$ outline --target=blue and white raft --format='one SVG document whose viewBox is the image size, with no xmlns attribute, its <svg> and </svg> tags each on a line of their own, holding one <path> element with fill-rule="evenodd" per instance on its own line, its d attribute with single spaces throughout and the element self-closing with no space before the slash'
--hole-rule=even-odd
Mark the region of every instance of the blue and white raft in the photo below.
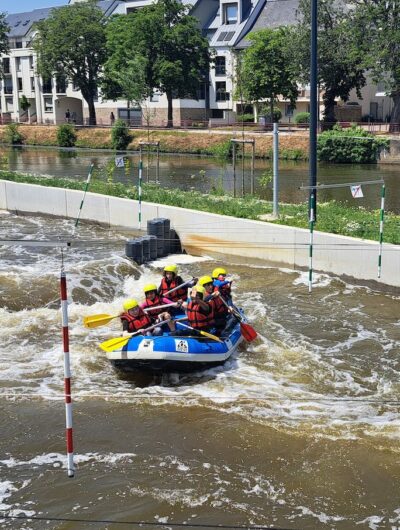
<svg viewBox="0 0 400 530">
<path fill-rule="evenodd" d="M 178 372 L 192 372 L 205 369 L 224 364 L 232 355 L 243 340 L 240 328 L 240 323 L 235 319 L 231 317 L 228 321 L 227 325 L 220 337 L 221 342 L 193 333 L 189 335 L 182 335 L 168 331 L 158 336 L 146 336 L 138 335 L 130 339 L 125 346 L 118 350 L 107 352 L 107 356 L 114 368 L 124 371 L 139 371 L 155 373 Z"/>
</svg>

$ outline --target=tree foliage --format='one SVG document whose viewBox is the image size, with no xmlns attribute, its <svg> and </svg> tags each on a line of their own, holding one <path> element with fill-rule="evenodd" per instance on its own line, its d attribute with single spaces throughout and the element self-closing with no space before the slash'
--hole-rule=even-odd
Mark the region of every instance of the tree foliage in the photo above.
<svg viewBox="0 0 400 530">
<path fill-rule="evenodd" d="M 362 54 L 364 67 L 370 71 L 373 81 L 383 83 L 386 91 L 393 99 L 394 105 L 391 117 L 391 128 L 399 131 L 400 117 L 400 0 L 385 1 L 381 0 L 353 0 L 349 2 L 355 7 L 353 31 L 357 39 L 357 44 Z"/>
<path fill-rule="evenodd" d="M 143 71 L 144 75 L 146 91 L 158 90 L 166 94 L 168 102 L 168 125 L 171 126 L 173 113 L 172 104 L 173 98 L 196 98 L 200 82 L 204 82 L 204 73 L 208 70 L 210 59 L 210 53 L 208 47 L 208 42 L 202 35 L 197 26 L 197 20 L 187 14 L 189 9 L 176 0 L 159 0 L 154 4 L 146 6 L 111 24 L 107 34 L 112 55 L 107 62 L 111 72 L 118 68 L 122 70 L 126 67 L 128 58 L 134 62 L 141 58 L 139 75 Z M 117 79 L 114 89 L 122 91 L 121 81 Z"/>
<path fill-rule="evenodd" d="M 340 98 L 344 101 L 348 101 L 350 90 L 356 89 L 358 97 L 361 98 L 360 90 L 365 84 L 364 71 L 361 52 L 357 45 L 353 28 L 353 17 L 342 1 L 336 2 L 329 0 L 319 0 L 318 5 L 318 80 L 323 92 L 322 98 L 324 105 L 324 121 L 329 124 L 336 121 L 334 113 L 335 99 Z M 299 5 L 298 17 L 299 23 L 294 29 L 292 44 L 293 56 L 301 66 L 301 78 L 304 83 L 308 83 L 310 78 L 310 37 L 311 15 L 311 2 L 307 0 L 300 0 Z"/>
<path fill-rule="evenodd" d="M 0 57 L 3 55 L 8 53 L 9 49 L 8 42 L 8 38 L 7 34 L 10 28 L 9 27 L 6 22 L 6 14 L 4 13 L 0 13 Z M 1 60 L 0 62 L 0 78 L 2 77 L 3 73 L 3 65 Z"/>
<path fill-rule="evenodd" d="M 97 92 L 97 81 L 106 57 L 105 19 L 102 10 L 97 7 L 95 0 L 84 1 L 52 10 L 50 16 L 36 24 L 37 33 L 33 42 L 33 46 L 38 57 L 37 70 L 42 76 L 51 77 L 59 75 L 64 75 L 78 87 L 89 107 L 89 124 L 96 125 L 96 116 L 94 102 Z"/>
<path fill-rule="evenodd" d="M 274 104 L 280 95 L 289 100 L 294 106 L 298 95 L 297 80 L 297 73 L 295 63 L 291 60 L 288 46 L 287 46 L 290 29 L 281 27 L 276 29 L 263 29 L 249 35 L 250 46 L 243 52 L 241 68 L 241 89 L 245 101 L 255 103 L 265 100 L 269 102 L 272 116 Z"/>
</svg>

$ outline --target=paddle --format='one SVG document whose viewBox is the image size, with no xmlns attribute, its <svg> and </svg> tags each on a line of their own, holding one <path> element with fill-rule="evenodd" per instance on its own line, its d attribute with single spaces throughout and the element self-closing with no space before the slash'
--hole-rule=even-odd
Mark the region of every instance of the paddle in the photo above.
<svg viewBox="0 0 400 530">
<path fill-rule="evenodd" d="M 120 314 L 115 315 L 103 314 L 97 314 L 95 315 L 87 316 L 83 318 L 83 322 L 85 327 L 90 328 L 94 328 L 102 326 L 107 324 L 113 319 L 117 318 L 121 316 Z M 162 305 L 143 309 L 145 312 L 156 309 L 160 309 L 177 305 L 176 301 L 171 303 Z"/>
<path fill-rule="evenodd" d="M 156 323 L 148 327 L 125 336 L 121 337 L 113 338 L 103 342 L 99 346 L 103 351 L 110 352 L 123 347 L 131 338 L 140 334 L 144 331 L 149 331 L 170 321 L 172 319 L 168 319 Z M 182 320 L 186 320 L 188 318 L 183 316 Z M 181 318 L 175 321 L 180 322 Z"/>
<path fill-rule="evenodd" d="M 179 325 L 187 329 L 189 329 L 206 337 L 221 343 L 224 341 L 220 339 L 220 338 L 215 335 L 209 333 L 201 330 L 196 329 L 188 325 L 184 324 L 180 323 L 182 322 L 176 321 L 180 324 Z"/>
<path fill-rule="evenodd" d="M 239 312 L 235 309 L 227 304 L 223 297 L 220 294 L 220 299 L 227 308 L 230 309 L 233 315 L 240 323 L 240 327 L 241 333 L 244 338 L 247 342 L 253 342 L 257 337 L 257 333 L 253 327 L 247 323 L 243 322 L 243 318 Z"/>
<path fill-rule="evenodd" d="M 172 289 L 163 294 L 163 296 L 168 297 L 168 295 L 175 291 L 184 287 L 188 285 L 192 282 L 196 282 L 198 278 L 194 278 L 193 276 L 193 278 L 187 281 Z"/>
</svg>

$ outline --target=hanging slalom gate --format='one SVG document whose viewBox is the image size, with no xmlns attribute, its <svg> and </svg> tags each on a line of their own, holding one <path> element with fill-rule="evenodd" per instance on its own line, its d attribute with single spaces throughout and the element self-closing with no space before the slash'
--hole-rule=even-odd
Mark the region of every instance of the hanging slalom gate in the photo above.
<svg viewBox="0 0 400 530">
<path fill-rule="evenodd" d="M 128 258 L 134 261 L 139 265 L 171 254 L 181 253 L 182 249 L 179 237 L 175 230 L 170 228 L 170 220 L 166 218 L 155 218 L 147 222 L 147 231 L 148 235 L 126 241 L 125 249 L 125 253 Z"/>
<path fill-rule="evenodd" d="M 246 144 L 250 144 L 252 147 L 251 162 L 250 185 L 250 192 L 253 196 L 254 192 L 254 176 L 255 154 L 255 139 L 248 140 L 240 139 L 231 139 L 230 141 L 232 145 L 233 176 L 233 194 L 236 198 L 236 168 L 237 148 L 238 144 L 242 146 L 242 169 L 241 192 L 243 197 L 245 194 L 245 177 L 244 168 L 245 148 Z"/>
</svg>

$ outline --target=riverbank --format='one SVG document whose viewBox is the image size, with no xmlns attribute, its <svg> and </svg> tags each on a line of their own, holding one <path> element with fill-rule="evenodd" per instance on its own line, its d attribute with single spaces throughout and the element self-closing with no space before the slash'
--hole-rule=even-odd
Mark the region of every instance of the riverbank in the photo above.
<svg viewBox="0 0 400 530">
<path fill-rule="evenodd" d="M 127 149 L 134 151 L 139 150 L 140 142 L 160 142 L 160 152 L 167 153 L 201 154 L 215 156 L 227 157 L 231 150 L 230 138 L 241 138 L 241 133 L 235 131 L 230 134 L 225 132 L 195 131 L 155 130 L 131 129 L 132 140 Z M 294 134 L 280 134 L 280 158 L 287 160 L 306 160 L 308 156 L 309 144 L 308 133 L 299 131 Z M 23 138 L 23 145 L 38 146 L 57 146 L 57 127 L 50 125 L 19 125 L 19 131 Z M 76 148 L 102 149 L 112 149 L 110 128 L 78 128 L 76 129 L 77 137 Z M 246 140 L 255 139 L 255 158 L 266 159 L 272 158 L 272 135 L 263 133 L 259 134 L 253 134 L 245 132 Z M 6 144 L 5 136 L 6 126 L 0 126 L 0 143 Z M 251 145 L 246 145 L 246 156 L 251 154 Z"/>
<path fill-rule="evenodd" d="M 280 204 L 280 215 L 278 219 L 272 219 L 272 202 L 249 196 L 242 198 L 236 198 L 216 192 L 207 194 L 196 191 L 184 191 L 177 189 L 166 189 L 154 184 L 144 184 L 142 192 L 142 200 L 149 202 L 219 214 L 245 219 L 266 221 L 277 224 L 308 229 L 308 208 L 306 204 Z M 360 238 L 379 242 L 379 230 L 380 210 L 368 211 L 361 207 L 349 207 L 335 201 L 330 201 L 318 204 L 318 218 L 317 229 L 322 232 Z M 0 178 L 14 182 L 36 184 L 44 186 L 77 190 L 85 189 L 85 183 L 69 179 L 54 178 L 17 174 L 12 172 L 0 171 Z M 129 187 L 123 184 L 93 180 L 90 186 L 90 192 L 116 197 L 138 200 L 138 192 L 135 186 Z M 400 245 L 400 216 L 387 211 L 385 218 L 384 241 L 393 244 Z"/>
</svg>

